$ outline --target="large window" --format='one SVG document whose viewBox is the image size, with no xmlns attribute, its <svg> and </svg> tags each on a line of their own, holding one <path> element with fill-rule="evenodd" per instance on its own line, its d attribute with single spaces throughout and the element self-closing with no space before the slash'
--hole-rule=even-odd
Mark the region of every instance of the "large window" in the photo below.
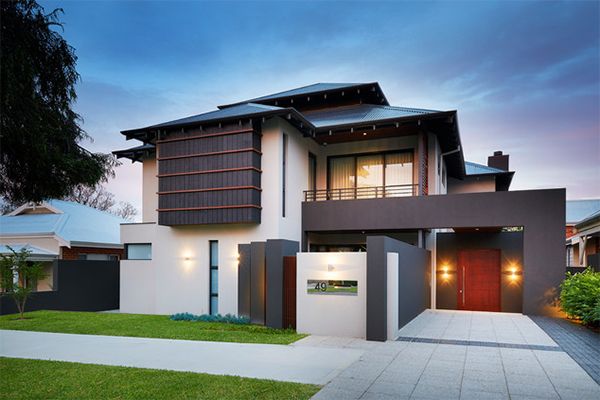
<svg viewBox="0 0 600 400">
<path fill-rule="evenodd" d="M 152 260 L 152 246 L 150 243 L 136 244 L 131 243 L 125 244 L 126 256 L 127 260 Z"/>
<path fill-rule="evenodd" d="M 308 157 L 308 190 L 316 190 L 316 180 L 317 168 L 317 160 L 315 155 L 309 152 Z"/>
<path fill-rule="evenodd" d="M 209 286 L 210 295 L 209 300 L 209 311 L 212 316 L 218 314 L 218 247 L 218 241 L 214 241 L 209 241 L 209 263 L 210 267 Z"/>
<path fill-rule="evenodd" d="M 402 152 L 394 152 L 374 154 L 333 157 L 329 158 L 329 187 L 334 198 L 356 198 L 391 197 L 413 194 L 411 187 L 401 187 L 407 185 L 413 185 L 413 151 L 404 151 Z"/>
</svg>

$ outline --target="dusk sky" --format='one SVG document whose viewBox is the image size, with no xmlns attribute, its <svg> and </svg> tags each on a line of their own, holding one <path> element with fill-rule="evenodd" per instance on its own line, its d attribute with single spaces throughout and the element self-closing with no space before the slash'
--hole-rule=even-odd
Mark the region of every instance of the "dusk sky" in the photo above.
<svg viewBox="0 0 600 400">
<path fill-rule="evenodd" d="M 495 149 L 510 154 L 511 169 L 516 171 L 511 189 L 567 187 L 567 199 L 600 197 L 600 2 L 380 2 L 257 2 L 103 2 L 41 1 L 47 12 L 62 6 L 65 38 L 76 50 L 80 79 L 76 109 L 85 120 L 83 127 L 95 140 L 82 145 L 94 151 L 108 152 L 137 145 L 118 132 L 213 110 L 216 106 L 318 82 L 379 82 L 391 105 L 457 111 L 466 160 L 485 163 Z M 125 161 L 107 187 L 119 198 L 141 208 L 141 165 Z"/>
</svg>

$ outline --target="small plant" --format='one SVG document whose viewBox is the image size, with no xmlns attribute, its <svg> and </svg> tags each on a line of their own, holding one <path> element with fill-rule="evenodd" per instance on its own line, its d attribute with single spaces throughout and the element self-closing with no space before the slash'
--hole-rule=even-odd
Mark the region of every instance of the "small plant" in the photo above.
<svg viewBox="0 0 600 400">
<path fill-rule="evenodd" d="M 16 304 L 19 315 L 19 319 L 24 319 L 24 314 L 27 300 L 31 295 L 39 280 L 43 279 L 45 275 L 42 264 L 38 262 L 27 261 L 31 251 L 23 248 L 17 253 L 9 246 L 7 246 L 12 253 L 9 255 L 1 255 L 0 266 L 0 291 L 5 293 L 13 298 Z"/>
<path fill-rule="evenodd" d="M 231 314 L 221 315 L 220 314 L 214 315 L 202 314 L 204 315 L 195 315 L 187 312 L 185 313 L 179 313 L 171 315 L 170 319 L 174 321 L 190 321 L 213 322 L 217 322 L 235 324 L 250 324 L 249 318 L 240 316 L 236 316 Z"/>
<path fill-rule="evenodd" d="M 566 278 L 561 285 L 561 292 L 560 297 L 562 309 L 566 312 L 569 317 L 579 319 L 586 325 L 600 325 L 600 273 L 594 271 L 589 267 L 582 272 L 573 274 L 568 273 Z"/>
</svg>

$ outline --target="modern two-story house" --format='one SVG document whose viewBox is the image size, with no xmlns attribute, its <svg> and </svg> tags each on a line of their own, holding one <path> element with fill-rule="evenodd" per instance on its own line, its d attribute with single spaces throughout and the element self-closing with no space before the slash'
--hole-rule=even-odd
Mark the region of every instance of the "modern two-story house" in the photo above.
<svg viewBox="0 0 600 400">
<path fill-rule="evenodd" d="M 509 156 L 496 150 L 485 165 L 466 161 L 461 143 L 457 112 L 391 106 L 378 83 L 321 83 L 217 107 L 215 111 L 123 132 L 126 138 L 141 141 L 141 145 L 113 153 L 143 164 L 143 222 L 121 225 L 121 239 L 126 249 L 126 259 L 121 262 L 121 311 L 164 314 L 186 311 L 198 313 L 237 313 L 257 307 L 253 296 L 246 303 L 241 281 L 247 258 L 264 258 L 272 265 L 273 240 L 284 241 L 290 255 L 299 252 L 369 252 L 368 237 L 383 236 L 429 251 L 427 307 L 541 313 L 551 309 L 549 293 L 556 288 L 564 272 L 564 189 L 509 192 L 514 172 L 509 169 Z M 376 284 L 386 277 L 383 268 L 368 265 L 367 308 L 377 308 Z M 258 284 L 267 288 L 274 275 L 269 271 L 249 278 L 253 291 Z"/>
</svg>

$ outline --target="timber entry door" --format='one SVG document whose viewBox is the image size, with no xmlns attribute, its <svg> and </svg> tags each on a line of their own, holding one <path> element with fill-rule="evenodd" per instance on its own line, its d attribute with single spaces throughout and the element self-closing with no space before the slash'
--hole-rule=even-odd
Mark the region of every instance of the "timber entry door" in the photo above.
<svg viewBox="0 0 600 400">
<path fill-rule="evenodd" d="M 284 269 L 283 274 L 283 328 L 296 328 L 296 256 L 283 256 L 283 265 Z"/>
<path fill-rule="evenodd" d="M 500 281 L 501 277 L 500 270 L 500 250 L 496 249 L 479 249 L 477 250 L 462 250 L 458 252 L 457 285 L 457 308 L 461 310 L 484 311 L 500 311 Z"/>
</svg>

